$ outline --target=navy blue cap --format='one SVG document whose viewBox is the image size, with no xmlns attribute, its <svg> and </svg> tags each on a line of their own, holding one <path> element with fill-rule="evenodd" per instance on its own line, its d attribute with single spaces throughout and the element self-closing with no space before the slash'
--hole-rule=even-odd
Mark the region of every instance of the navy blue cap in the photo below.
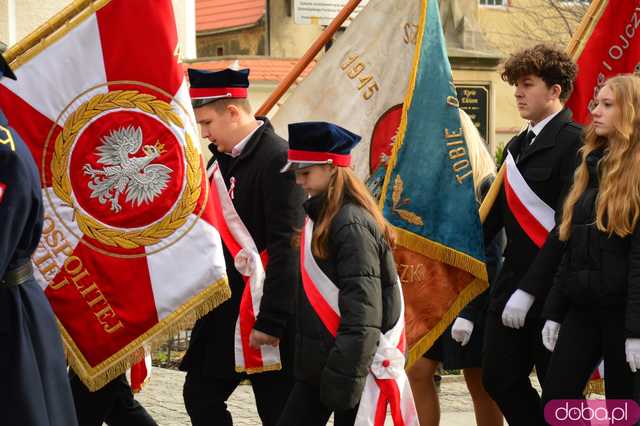
<svg viewBox="0 0 640 426">
<path fill-rule="evenodd" d="M 247 89 L 249 86 L 249 69 L 236 70 L 228 68 L 221 71 L 210 71 L 193 69 L 189 68 L 188 73 L 190 85 L 190 93 L 192 101 L 194 107 L 198 107 L 216 100 L 226 98 L 248 98 L 248 93 Z"/>
<path fill-rule="evenodd" d="M 3 55 L 0 55 L 0 68 L 1 76 L 9 78 L 15 80 L 17 79 L 15 75 L 6 60 Z"/>
<path fill-rule="evenodd" d="M 361 137 L 335 124 L 326 122 L 302 122 L 288 124 L 289 138 L 288 163 L 282 168 L 281 173 L 294 168 L 301 168 L 316 164 L 331 164 L 342 167 L 350 167 L 351 159 L 351 151 L 361 139 Z"/>
</svg>

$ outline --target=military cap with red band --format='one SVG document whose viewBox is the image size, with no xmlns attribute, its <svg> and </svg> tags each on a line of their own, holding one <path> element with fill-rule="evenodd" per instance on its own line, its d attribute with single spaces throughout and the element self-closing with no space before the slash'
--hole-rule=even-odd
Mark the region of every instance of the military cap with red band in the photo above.
<svg viewBox="0 0 640 426">
<path fill-rule="evenodd" d="M 360 141 L 361 137 L 335 124 L 326 122 L 302 122 L 289 124 L 289 140 L 288 163 L 282 168 L 281 172 L 318 164 L 330 164 L 340 167 L 349 167 L 351 163 L 351 150 Z"/>
<path fill-rule="evenodd" d="M 249 78 L 249 69 L 236 70 L 228 68 L 220 71 L 211 71 L 192 69 L 188 69 L 188 73 L 190 85 L 190 94 L 194 109 L 219 99 L 248 98 Z"/>
</svg>

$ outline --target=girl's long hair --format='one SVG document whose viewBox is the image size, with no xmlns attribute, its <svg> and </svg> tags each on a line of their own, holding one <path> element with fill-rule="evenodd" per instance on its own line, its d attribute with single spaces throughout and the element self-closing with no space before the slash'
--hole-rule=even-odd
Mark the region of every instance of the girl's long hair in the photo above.
<svg viewBox="0 0 640 426">
<path fill-rule="evenodd" d="M 580 150 L 581 162 L 575 173 L 572 187 L 564 203 L 561 223 L 559 231 L 560 239 L 566 241 L 570 237 L 573 211 L 575 204 L 586 189 L 589 181 L 589 174 L 586 160 L 589 154 L 600 148 L 605 149 L 598 171 L 600 176 L 599 189 L 596 201 L 596 226 L 598 230 L 624 237 L 633 232 L 640 216 L 640 78 L 632 75 L 624 75 L 611 78 L 606 84 L 613 92 L 615 105 L 619 112 L 618 120 L 614 125 L 614 134 L 606 138 L 597 135 L 592 124 L 586 128 L 584 145 Z"/>
<path fill-rule="evenodd" d="M 376 202 L 366 187 L 349 167 L 335 167 L 335 172 L 332 177 L 326 195 L 326 199 L 314 228 L 312 240 L 312 252 L 315 257 L 325 259 L 329 256 L 328 243 L 330 226 L 334 218 L 344 203 L 346 198 L 359 205 L 367 211 L 373 217 L 374 221 L 382 232 L 390 247 L 394 247 L 395 236 L 392 227 L 385 219 Z"/>
<path fill-rule="evenodd" d="M 482 182 L 489 176 L 495 177 L 496 173 L 496 165 L 479 132 L 466 112 L 459 108 L 462 128 L 469 158 L 471 163 L 475 195 L 478 202 L 482 202 L 481 186 Z"/>
</svg>

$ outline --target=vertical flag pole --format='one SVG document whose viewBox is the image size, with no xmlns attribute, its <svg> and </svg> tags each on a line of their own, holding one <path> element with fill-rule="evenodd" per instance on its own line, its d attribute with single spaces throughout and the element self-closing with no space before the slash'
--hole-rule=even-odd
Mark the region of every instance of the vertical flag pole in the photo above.
<svg viewBox="0 0 640 426">
<path fill-rule="evenodd" d="M 266 115 L 284 94 L 311 62 L 351 14 L 362 0 L 350 0 L 326 29 L 320 35 L 303 56 L 289 72 L 272 93 L 256 112 L 256 115 Z"/>
<path fill-rule="evenodd" d="M 111 0 L 74 0 L 61 11 L 39 27 L 33 32 L 16 44 L 12 46 L 5 52 L 4 56 L 7 62 L 14 68 L 19 64 L 12 64 L 13 61 L 19 60 L 20 56 L 24 54 L 47 38 L 51 36 L 70 21 L 82 14 L 91 13 L 94 9 L 98 9 Z"/>
</svg>

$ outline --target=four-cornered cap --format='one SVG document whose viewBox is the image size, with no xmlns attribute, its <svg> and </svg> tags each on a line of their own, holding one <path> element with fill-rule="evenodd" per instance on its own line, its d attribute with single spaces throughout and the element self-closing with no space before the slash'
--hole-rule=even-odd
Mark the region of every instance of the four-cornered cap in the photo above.
<svg viewBox="0 0 640 426">
<path fill-rule="evenodd" d="M 216 100 L 226 98 L 247 98 L 248 94 L 247 88 L 249 87 L 249 69 L 236 70 L 228 68 L 221 71 L 209 71 L 192 69 L 188 69 L 188 73 L 190 85 L 190 94 L 193 106 L 198 107 Z"/>
<path fill-rule="evenodd" d="M 351 150 L 360 141 L 361 137 L 337 125 L 326 122 L 303 122 L 288 124 L 289 138 L 288 163 L 280 170 L 284 172 L 292 169 L 305 167 L 316 164 L 331 164 L 341 167 L 348 167 L 351 163 Z"/>
<path fill-rule="evenodd" d="M 2 73 L 0 76 L 1 77 L 3 76 L 11 79 L 16 80 L 16 77 L 6 60 L 3 55 L 0 55 L 0 72 Z"/>
</svg>

